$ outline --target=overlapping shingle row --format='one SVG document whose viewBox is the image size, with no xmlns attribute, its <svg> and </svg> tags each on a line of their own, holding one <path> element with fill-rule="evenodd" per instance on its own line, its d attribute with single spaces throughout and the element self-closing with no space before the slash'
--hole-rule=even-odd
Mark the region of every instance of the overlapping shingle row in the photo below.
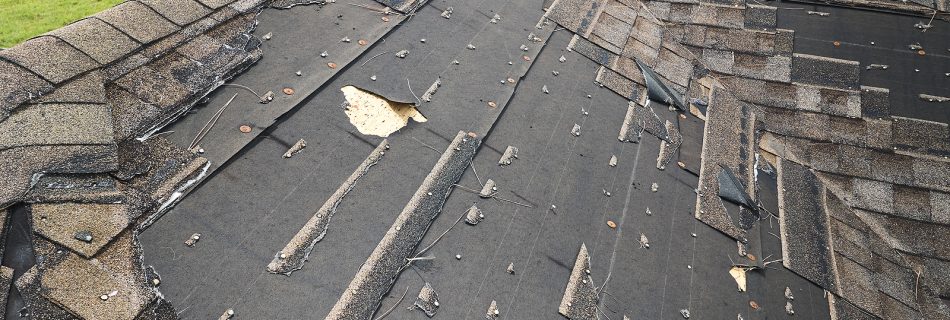
<svg viewBox="0 0 950 320">
<path fill-rule="evenodd" d="M 206 94 L 262 57 L 258 40 L 249 34 L 256 24 L 256 16 L 265 0 L 140 1 L 127 2 L 0 52 L 0 177 L 0 208 L 24 202 L 31 212 L 37 264 L 15 282 L 36 319 L 94 318 L 141 319 L 175 318 L 174 309 L 157 297 L 158 278 L 143 265 L 136 232 L 157 218 L 203 175 L 208 166 L 207 160 L 162 138 L 149 135 L 184 113 Z"/>
</svg>

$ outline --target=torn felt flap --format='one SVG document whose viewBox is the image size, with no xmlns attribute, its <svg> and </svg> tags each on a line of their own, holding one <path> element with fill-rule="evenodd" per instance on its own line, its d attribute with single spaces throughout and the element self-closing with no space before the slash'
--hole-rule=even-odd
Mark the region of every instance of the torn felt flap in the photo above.
<svg viewBox="0 0 950 320">
<path fill-rule="evenodd" d="M 386 137 L 409 124 L 409 119 L 419 122 L 426 122 L 427 118 L 415 108 L 412 104 L 392 101 L 371 92 L 352 86 L 346 86 L 341 89 L 345 97 L 344 110 L 350 121 L 362 134 Z"/>
<path fill-rule="evenodd" d="M 687 111 L 684 103 L 676 92 L 675 93 L 665 85 L 649 66 L 643 64 L 638 60 L 636 60 L 637 65 L 639 66 L 646 82 L 648 97 L 651 100 L 668 104 L 673 106 L 682 111 Z"/>
<path fill-rule="evenodd" d="M 721 170 L 720 170 L 718 175 L 719 191 L 718 195 L 722 198 L 734 203 L 745 207 L 755 212 L 759 211 L 754 201 L 745 191 L 744 187 L 732 170 L 725 166 L 720 165 Z"/>
</svg>

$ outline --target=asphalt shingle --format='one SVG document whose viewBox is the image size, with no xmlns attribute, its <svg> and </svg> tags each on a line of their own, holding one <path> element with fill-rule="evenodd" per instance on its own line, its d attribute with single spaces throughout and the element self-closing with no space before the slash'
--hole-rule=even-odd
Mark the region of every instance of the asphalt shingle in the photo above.
<svg viewBox="0 0 950 320">
<path fill-rule="evenodd" d="M 130 53 L 139 48 L 139 44 L 134 40 L 117 29 L 99 19 L 93 18 L 87 18 L 53 31 L 49 34 L 55 35 L 74 46 L 102 64 L 108 64 Z"/>
<path fill-rule="evenodd" d="M 0 60 L 0 122 L 4 119 L 20 104 L 33 99 L 54 89 L 51 84 L 33 73 L 12 63 L 6 61 Z"/>
<path fill-rule="evenodd" d="M 141 3 L 134 1 L 128 1 L 106 10 L 96 15 L 96 17 L 114 26 L 142 43 L 147 43 L 158 39 L 179 30 L 177 26 L 157 13 L 153 10 Z"/>
<path fill-rule="evenodd" d="M 53 83 L 59 83 L 76 76 L 81 73 L 97 68 L 100 64 L 60 39 L 50 36 L 42 36 L 27 41 L 10 49 L 0 51 L 0 57 L 10 60 L 40 75 Z"/>
<path fill-rule="evenodd" d="M 165 1 L 161 0 L 137 0 L 153 9 L 164 17 L 180 26 L 184 26 L 193 22 L 208 14 L 212 11 L 199 2 L 192 0 Z"/>
</svg>

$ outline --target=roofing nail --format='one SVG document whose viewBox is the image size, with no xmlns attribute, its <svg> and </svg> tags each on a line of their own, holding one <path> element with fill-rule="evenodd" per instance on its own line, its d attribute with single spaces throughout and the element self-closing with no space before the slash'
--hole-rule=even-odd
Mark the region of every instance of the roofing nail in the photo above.
<svg viewBox="0 0 950 320">
<path fill-rule="evenodd" d="M 302 76 L 302 72 L 298 70 L 295 74 L 298 76 Z"/>
<path fill-rule="evenodd" d="M 190 238 L 183 243 L 189 247 L 193 247 L 200 239 L 201 234 L 199 233 L 194 233 Z"/>
<path fill-rule="evenodd" d="M 373 81 L 376 81 L 377 79 L 376 75 L 373 75 L 369 78 Z"/>
<path fill-rule="evenodd" d="M 513 62 L 512 61 L 508 61 L 508 65 L 513 65 Z"/>
<path fill-rule="evenodd" d="M 458 254 L 454 257 L 458 260 L 461 260 L 462 256 L 459 254 Z"/>
<path fill-rule="evenodd" d="M 786 313 L 790 315 L 794 315 L 795 313 L 793 309 L 792 303 L 789 301 L 787 301 L 786 304 L 785 309 Z"/>
<path fill-rule="evenodd" d="M 326 51 L 324 51 L 320 53 L 320 56 L 324 58 L 326 58 L 328 56 L 328 52 Z"/>
<path fill-rule="evenodd" d="M 790 300 L 794 300 L 794 298 L 793 291 L 788 287 L 786 287 L 785 290 L 785 295 L 786 299 Z"/>
<path fill-rule="evenodd" d="M 646 212 L 645 210 L 646 215 L 651 216 L 652 216 L 652 211 L 648 208 L 646 208 Z"/>
<path fill-rule="evenodd" d="M 242 125 L 239 127 L 239 131 L 243 133 L 249 133 L 253 130 L 252 129 L 250 126 L 246 125 Z"/>
<path fill-rule="evenodd" d="M 423 39 L 420 39 L 421 44 L 422 43 L 426 43 L 426 39 L 425 38 L 421 38 Z"/>
<path fill-rule="evenodd" d="M 476 48 L 473 44 L 470 43 L 465 47 L 470 50 L 475 50 Z"/>
<path fill-rule="evenodd" d="M 454 65 L 458 65 L 461 63 L 457 60 L 453 60 L 452 64 L 453 63 Z"/>
<path fill-rule="evenodd" d="M 352 42 L 351 41 L 351 39 L 347 37 L 345 37 L 340 40 L 340 41 L 346 43 Z"/>
<path fill-rule="evenodd" d="M 759 306 L 757 302 L 753 300 L 750 300 L 749 303 L 750 307 L 757 310 L 758 308 L 759 310 Z"/>
<path fill-rule="evenodd" d="M 529 49 L 529 47 L 523 44 L 520 47 L 521 50 L 524 51 L 528 51 Z"/>
</svg>

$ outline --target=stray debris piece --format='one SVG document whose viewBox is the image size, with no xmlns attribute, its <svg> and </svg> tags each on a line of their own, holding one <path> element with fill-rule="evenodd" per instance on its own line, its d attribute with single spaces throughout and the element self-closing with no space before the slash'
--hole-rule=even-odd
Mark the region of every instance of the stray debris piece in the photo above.
<svg viewBox="0 0 950 320">
<path fill-rule="evenodd" d="M 477 225 L 480 221 L 484 219 L 484 215 L 481 209 L 477 208 L 474 203 L 468 210 L 465 218 L 465 222 L 470 225 Z"/>
<path fill-rule="evenodd" d="M 748 253 L 744 244 L 740 241 L 736 241 L 739 256 L 746 256 Z"/>
<path fill-rule="evenodd" d="M 510 263 L 506 270 L 506 272 L 510 274 L 514 274 L 515 273 L 515 269 L 514 268 L 513 263 Z"/>
<path fill-rule="evenodd" d="M 504 152 L 502 156 L 498 162 L 498 165 L 503 166 L 509 165 L 511 164 L 513 159 L 517 159 L 518 157 L 517 152 L 518 154 L 518 148 L 512 146 L 508 146 Z"/>
<path fill-rule="evenodd" d="M 650 208 L 646 208 L 646 212 L 645 210 L 646 215 L 651 216 L 652 216 L 652 210 L 651 212 Z"/>
<path fill-rule="evenodd" d="M 785 290 L 785 298 L 789 300 L 794 300 L 794 298 L 793 291 L 788 287 L 786 287 Z"/>
<path fill-rule="evenodd" d="M 527 50 L 528 52 L 529 48 L 527 45 L 522 44 L 520 47 L 521 50 L 526 52 Z"/>
<path fill-rule="evenodd" d="M 304 139 L 300 139 L 283 154 L 283 158 L 290 158 L 304 149 L 307 145 L 305 140 Z"/>
<path fill-rule="evenodd" d="M 639 241 L 640 245 L 640 248 L 645 248 L 649 249 L 649 247 L 650 247 L 648 238 L 642 233 L 640 233 L 640 237 Z"/>
<path fill-rule="evenodd" d="M 441 16 L 446 19 L 450 19 L 454 9 L 452 8 L 454 7 L 447 7 L 441 14 Z"/>
<path fill-rule="evenodd" d="M 562 63 L 565 62 L 566 62 L 566 57 L 562 55 L 558 60 L 558 61 Z"/>
<path fill-rule="evenodd" d="M 294 73 L 298 76 L 302 76 L 302 72 L 299 70 Z"/>
<path fill-rule="evenodd" d="M 427 102 L 431 102 L 432 97 L 436 92 L 441 85 L 441 78 L 437 78 L 437 80 L 425 91 L 421 97 L 421 100 Z"/>
<path fill-rule="evenodd" d="M 500 313 L 497 307 L 497 303 L 494 299 L 490 304 L 490 305 L 486 313 L 486 319 L 495 319 L 500 316 Z"/>
<path fill-rule="evenodd" d="M 377 76 L 375 75 L 373 75 L 369 78 L 373 81 L 376 81 L 377 80 Z"/>
<path fill-rule="evenodd" d="M 359 41 L 358 39 L 358 43 L 360 46 L 364 46 L 368 44 L 368 41 L 364 39 L 360 39 Z"/>
<path fill-rule="evenodd" d="M 273 34 L 272 32 L 269 32 L 263 36 L 262 35 L 262 39 L 266 41 L 266 40 L 270 40 L 272 38 Z"/>
<path fill-rule="evenodd" d="M 793 305 L 792 305 L 791 301 L 787 301 L 785 306 L 785 310 L 788 315 L 794 315 L 795 313 L 793 309 Z"/>
<path fill-rule="evenodd" d="M 437 294 L 432 287 L 430 283 L 426 282 L 424 286 L 420 291 L 414 304 L 415 307 L 421 310 L 429 317 L 433 317 L 436 313 L 440 304 L 439 303 Z"/>
<path fill-rule="evenodd" d="M 617 155 L 612 155 L 609 161 L 608 165 L 611 167 L 616 167 L 618 163 L 618 158 L 615 156 Z"/>
<path fill-rule="evenodd" d="M 658 190 L 658 184 L 654 182 L 655 183 L 652 183 L 651 187 L 651 191 L 653 192 L 657 192 Z"/>
<path fill-rule="evenodd" d="M 680 313 L 684 318 L 685 319 L 689 319 L 690 317 L 690 311 L 687 309 L 682 309 L 681 308 Z"/>
<path fill-rule="evenodd" d="M 195 233 L 184 242 L 185 245 L 189 247 L 194 247 L 200 239 L 201 235 L 200 233 Z"/>
<path fill-rule="evenodd" d="M 501 16 L 496 13 L 490 21 L 490 23 L 496 24 L 501 20 Z"/>
<path fill-rule="evenodd" d="M 808 11 L 807 14 L 810 15 L 822 16 L 822 17 L 831 15 L 829 14 L 831 13 L 826 12 L 812 11 Z"/>
<path fill-rule="evenodd" d="M 542 40 L 541 38 L 537 36 L 533 33 L 530 33 L 528 36 L 528 40 L 535 42 L 541 42 Z"/>
<path fill-rule="evenodd" d="M 426 39 L 425 38 L 421 38 L 423 39 L 420 39 L 421 44 L 422 43 L 426 43 Z"/>
<path fill-rule="evenodd" d="M 559 74 L 559 72 L 555 70 L 553 72 L 552 70 L 552 74 L 555 76 L 558 76 Z"/>
<path fill-rule="evenodd" d="M 546 94 L 549 94 L 549 91 L 546 85 L 543 85 L 542 88 L 542 92 Z"/>
<path fill-rule="evenodd" d="M 750 307 L 756 310 L 759 309 L 759 306 L 757 302 L 753 300 L 750 300 L 749 303 Z"/>
<path fill-rule="evenodd" d="M 347 37 L 345 37 L 340 40 L 340 41 L 346 43 L 350 43 L 351 41 L 351 39 Z"/>
<path fill-rule="evenodd" d="M 909 49 L 915 51 L 924 49 L 923 48 L 919 43 L 915 43 L 913 44 L 908 45 Z"/>
<path fill-rule="evenodd" d="M 611 195 L 611 193 L 605 189 L 602 189 L 603 194 L 608 197 L 612 196 Z"/>
<path fill-rule="evenodd" d="M 458 254 L 455 256 L 456 260 L 461 260 L 462 256 L 459 254 Z"/>
<path fill-rule="evenodd" d="M 320 53 L 320 57 L 325 58 L 328 56 L 328 52 L 326 51 L 324 51 Z"/>
<path fill-rule="evenodd" d="M 480 197 L 485 198 L 490 198 L 494 196 L 497 192 L 497 188 L 495 183 L 492 179 L 488 179 L 485 183 L 479 194 Z"/>
<path fill-rule="evenodd" d="M 401 58 L 405 58 L 409 53 L 409 51 L 404 49 L 402 50 L 401 50 L 396 53 L 395 52 L 395 56 Z"/>
<path fill-rule="evenodd" d="M 608 227 L 612 228 L 610 229 L 614 229 L 618 226 L 617 225 L 614 221 L 610 220 L 608 220 L 607 223 Z"/>
<path fill-rule="evenodd" d="M 921 22 L 917 22 L 914 26 L 918 29 L 925 31 L 933 27 L 931 23 L 924 24 L 926 23 Z"/>
<path fill-rule="evenodd" d="M 580 135 L 580 130 L 581 128 L 579 124 L 574 124 L 574 125 L 570 133 L 576 137 Z"/>
<path fill-rule="evenodd" d="M 269 102 L 273 101 L 274 95 L 275 95 L 273 91 L 269 91 L 264 94 L 264 95 L 260 97 L 260 103 L 265 104 L 269 103 Z"/>
<path fill-rule="evenodd" d="M 453 60 L 452 64 L 453 63 L 454 65 L 458 65 L 461 63 L 457 60 Z"/>
<path fill-rule="evenodd" d="M 739 292 L 746 292 L 746 273 L 749 269 L 742 267 L 738 267 L 734 266 L 729 270 L 729 274 L 734 278 L 737 284 Z"/>
<path fill-rule="evenodd" d="M 876 69 L 885 70 L 889 68 L 889 66 L 885 64 L 871 64 L 866 67 L 867 71 L 868 70 Z"/>
<path fill-rule="evenodd" d="M 74 238 L 77 240 L 88 243 L 91 243 L 93 239 L 92 233 L 89 231 L 83 230 L 85 231 L 80 231 L 75 233 Z"/>
<path fill-rule="evenodd" d="M 227 309 L 219 318 L 219 320 L 226 320 L 231 319 L 234 315 L 235 313 L 233 309 Z"/>
<path fill-rule="evenodd" d="M 474 45 L 470 43 L 465 47 L 470 50 L 474 50 L 476 49 L 475 45 Z"/>
</svg>

